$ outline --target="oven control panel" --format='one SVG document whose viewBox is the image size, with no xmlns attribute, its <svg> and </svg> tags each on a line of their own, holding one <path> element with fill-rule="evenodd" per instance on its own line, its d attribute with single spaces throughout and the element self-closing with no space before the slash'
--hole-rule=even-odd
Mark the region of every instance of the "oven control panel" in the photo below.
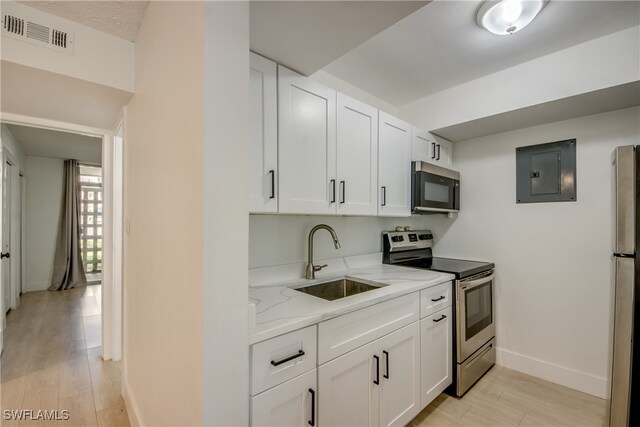
<svg viewBox="0 0 640 427">
<path fill-rule="evenodd" d="M 429 248 L 433 246 L 433 233 L 429 230 L 422 230 L 420 231 L 391 231 L 383 233 L 384 249 L 390 252 Z"/>
</svg>

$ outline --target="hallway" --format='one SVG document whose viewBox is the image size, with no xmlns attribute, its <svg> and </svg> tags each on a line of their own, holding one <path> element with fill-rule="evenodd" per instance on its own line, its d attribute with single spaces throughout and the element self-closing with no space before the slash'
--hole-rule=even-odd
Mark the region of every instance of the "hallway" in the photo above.
<svg viewBox="0 0 640 427">
<path fill-rule="evenodd" d="M 1 364 L 1 389 L 2 425 L 115 426 L 129 426 L 128 417 L 121 393 L 121 374 L 119 364 L 109 361 L 103 361 L 100 355 L 101 346 L 101 285 L 94 285 L 60 292 L 43 291 L 26 293 L 21 298 L 21 304 L 19 308 L 8 313 Z M 32 410 L 35 417 L 38 410 L 57 410 L 59 418 L 65 418 L 63 411 L 68 411 L 68 419 L 53 423 L 47 420 L 7 420 L 5 410 Z"/>
</svg>

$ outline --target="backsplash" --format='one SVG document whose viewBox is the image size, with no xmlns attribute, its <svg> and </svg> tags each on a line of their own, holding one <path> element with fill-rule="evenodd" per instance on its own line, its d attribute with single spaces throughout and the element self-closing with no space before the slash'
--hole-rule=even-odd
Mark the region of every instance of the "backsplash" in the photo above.
<svg viewBox="0 0 640 427">
<path fill-rule="evenodd" d="M 393 230 L 397 225 L 408 226 L 414 229 L 430 229 L 434 232 L 436 243 L 446 232 L 455 220 L 442 215 L 427 215 L 404 218 L 316 216 L 278 215 L 250 215 L 249 230 L 249 268 L 254 268 L 299 262 L 307 260 L 307 239 L 309 231 L 313 226 L 323 223 L 329 225 L 335 229 L 341 244 L 341 249 L 335 250 L 330 234 L 321 229 L 315 234 L 314 259 L 345 257 L 368 254 L 382 251 L 381 235 L 383 231 Z"/>
</svg>

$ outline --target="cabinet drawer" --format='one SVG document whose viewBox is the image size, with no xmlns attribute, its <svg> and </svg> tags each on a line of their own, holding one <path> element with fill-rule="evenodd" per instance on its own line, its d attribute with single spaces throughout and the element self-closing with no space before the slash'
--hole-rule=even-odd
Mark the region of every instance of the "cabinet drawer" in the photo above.
<svg viewBox="0 0 640 427">
<path fill-rule="evenodd" d="M 452 282 L 447 282 L 424 290 L 420 291 L 420 317 L 423 318 L 447 307 L 452 305 Z"/>
<path fill-rule="evenodd" d="M 419 296 L 417 292 L 368 307 L 327 321 L 320 323 L 318 333 L 318 363 L 322 364 L 411 323 L 419 319 Z"/>
<path fill-rule="evenodd" d="M 317 345 L 317 335 L 315 325 L 261 342 L 253 345 L 251 353 L 252 368 L 251 375 L 251 394 L 254 395 L 303 373 L 315 368 L 317 357 L 316 353 Z"/>
</svg>

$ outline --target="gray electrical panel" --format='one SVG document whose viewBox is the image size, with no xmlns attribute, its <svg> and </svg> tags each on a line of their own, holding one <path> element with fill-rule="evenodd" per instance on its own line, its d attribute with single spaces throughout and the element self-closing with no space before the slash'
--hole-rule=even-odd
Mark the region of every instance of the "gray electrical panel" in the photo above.
<svg viewBox="0 0 640 427">
<path fill-rule="evenodd" d="M 517 203 L 527 203 L 576 201 L 576 139 L 560 141 L 516 148 L 516 197 Z"/>
</svg>

